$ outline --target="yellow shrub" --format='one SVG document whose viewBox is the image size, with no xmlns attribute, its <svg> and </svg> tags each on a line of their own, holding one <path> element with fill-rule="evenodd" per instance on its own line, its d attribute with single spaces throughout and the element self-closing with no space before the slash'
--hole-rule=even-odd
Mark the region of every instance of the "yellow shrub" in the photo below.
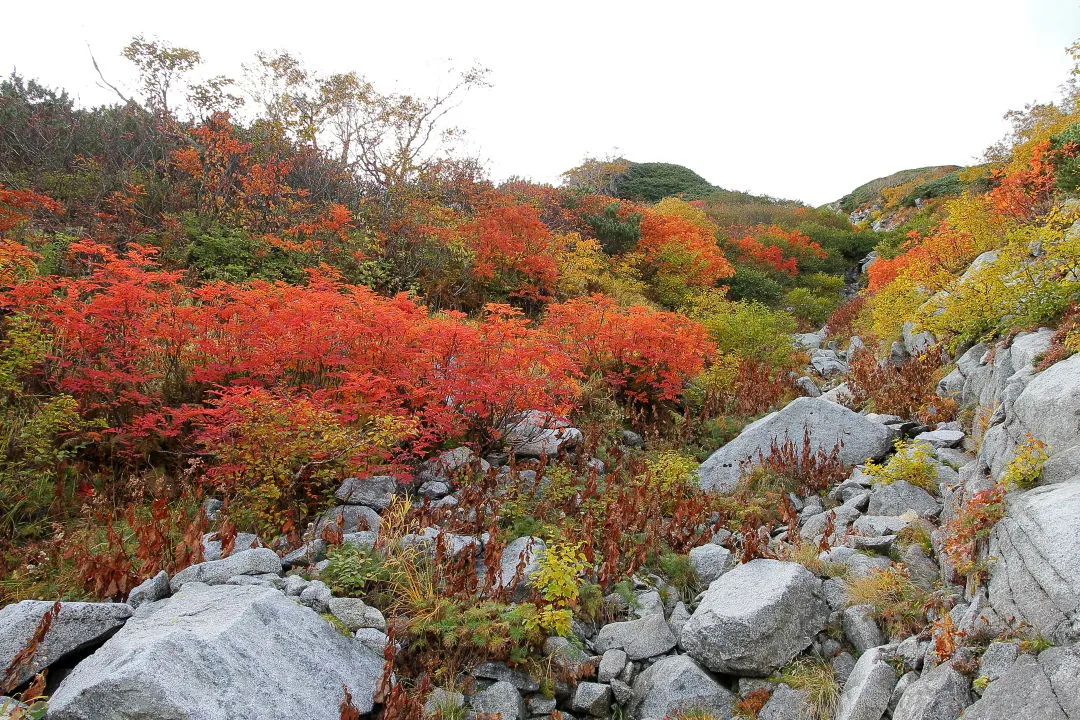
<svg viewBox="0 0 1080 720">
<path fill-rule="evenodd" d="M 674 491 L 679 491 L 692 486 L 696 483 L 696 473 L 698 462 L 691 457 L 675 451 L 661 451 L 647 460 L 647 469 L 650 474 L 657 489 L 665 494 Z"/>
<path fill-rule="evenodd" d="M 1042 468 L 1049 456 L 1046 444 L 1028 434 L 1023 445 L 1021 445 L 1001 476 L 1001 481 L 1008 489 L 1025 489 L 1034 486 L 1041 476 Z"/>
<path fill-rule="evenodd" d="M 888 484 L 902 480 L 935 494 L 937 493 L 936 472 L 929 452 L 925 443 L 907 442 L 899 440 L 894 443 L 896 451 L 884 465 L 869 460 L 864 467 L 864 472 L 880 484 Z"/>
</svg>

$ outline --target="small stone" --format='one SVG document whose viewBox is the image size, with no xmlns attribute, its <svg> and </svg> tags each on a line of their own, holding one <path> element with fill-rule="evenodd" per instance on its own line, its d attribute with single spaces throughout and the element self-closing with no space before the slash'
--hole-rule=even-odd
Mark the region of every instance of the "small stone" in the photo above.
<svg viewBox="0 0 1080 720">
<path fill-rule="evenodd" d="M 955 448 L 962 442 L 965 436 L 964 432 L 959 430 L 938 429 L 918 434 L 915 438 L 916 441 L 925 442 L 936 448 Z"/>
<path fill-rule="evenodd" d="M 885 648 L 877 647 L 862 654 L 844 685 L 835 718 L 839 720 L 880 720 L 885 712 L 897 682 L 896 672 L 888 662 L 888 656 Z"/>
<path fill-rule="evenodd" d="M 848 601 L 847 587 L 845 582 L 839 578 L 828 578 L 823 581 L 823 593 L 831 610 L 838 610 L 844 607 Z"/>
<path fill-rule="evenodd" d="M 294 597 L 299 597 L 303 591 L 311 583 L 299 575 L 289 575 L 284 580 L 285 584 L 284 591 L 287 596 Z"/>
<path fill-rule="evenodd" d="M 423 713 L 425 718 L 430 718 L 439 715 L 445 717 L 451 714 L 454 709 L 464 707 L 464 696 L 461 692 L 449 691 L 442 688 L 435 687 L 428 695 L 423 707 Z"/>
<path fill-rule="evenodd" d="M 658 591 L 653 589 L 636 592 L 635 601 L 632 606 L 633 614 L 638 617 L 644 617 L 648 615 L 660 615 L 662 618 L 665 614 L 665 608 L 661 597 Z"/>
<path fill-rule="evenodd" d="M 896 708 L 903 695 L 910 686 L 920 678 L 920 672 L 910 671 L 901 676 L 894 689 L 889 701 L 888 710 L 890 716 L 895 713 Z"/>
<path fill-rule="evenodd" d="M 378 536 L 377 532 L 369 530 L 343 534 L 342 543 L 362 549 L 369 549 L 373 548 L 377 540 Z"/>
<path fill-rule="evenodd" d="M 735 561 L 730 551 L 722 546 L 713 544 L 706 544 L 689 550 L 689 562 L 699 581 L 706 586 L 733 567 Z"/>
<path fill-rule="evenodd" d="M 802 391 L 803 395 L 810 397 L 820 397 L 821 391 L 817 384 L 809 377 L 805 376 L 801 376 L 795 381 L 795 385 Z"/>
<path fill-rule="evenodd" d="M 488 688 L 473 695 L 471 699 L 472 709 L 478 714 L 501 716 L 501 720 L 520 720 L 525 717 L 525 708 L 518 690 L 511 683 L 504 681 L 498 681 Z"/>
<path fill-rule="evenodd" d="M 602 653 L 612 649 L 623 649 L 630 660 L 640 660 L 666 653 L 676 645 L 676 639 L 663 615 L 649 615 L 639 620 L 611 623 L 601 628 L 595 642 L 596 651 Z"/>
<path fill-rule="evenodd" d="M 708 714 L 717 718 L 729 718 L 733 715 L 736 697 L 687 655 L 673 655 L 661 658 L 637 676 L 632 686 L 633 697 L 628 708 L 630 716 L 643 720 L 661 720 L 678 716 L 680 711 L 693 710 Z"/>
<path fill-rule="evenodd" d="M 381 523 L 381 519 L 377 511 L 369 507 L 361 505 L 339 505 L 324 512 L 317 518 L 313 535 L 320 538 L 327 527 L 334 527 L 344 534 L 354 533 L 363 530 L 371 530 L 377 532 Z"/>
<path fill-rule="evenodd" d="M 608 683 L 612 680 L 618 677 L 625 667 L 628 659 L 626 652 L 620 649 L 611 649 L 604 653 L 598 668 L 598 681 L 602 683 Z"/>
<path fill-rule="evenodd" d="M 553 697 L 546 697 L 542 695 L 532 695 L 526 702 L 526 706 L 530 716 L 548 716 L 557 709 L 557 700 Z"/>
<path fill-rule="evenodd" d="M 384 655 L 386 647 L 389 643 L 389 637 L 386 633 L 375 628 L 360 628 L 353 633 L 354 638 L 367 648 L 378 654 L 380 657 Z"/>
<path fill-rule="evenodd" d="M 682 601 L 678 601 L 673 609 L 669 618 L 669 625 L 677 641 L 681 636 L 682 631 L 691 616 L 691 614 L 686 606 Z"/>
<path fill-rule="evenodd" d="M 843 612 L 843 627 L 845 636 L 855 649 L 857 653 L 865 653 L 868 649 L 885 644 L 885 639 L 873 615 L 873 608 L 869 605 L 856 605 L 846 608 Z"/>
<path fill-rule="evenodd" d="M 941 512 L 941 504 L 923 488 L 911 484 L 903 480 L 897 480 L 891 483 L 875 487 L 868 508 L 868 514 L 872 516 L 899 516 L 910 510 L 915 512 L 919 516 L 925 518 L 934 518 Z"/>
<path fill-rule="evenodd" d="M 549 657 L 555 666 L 567 674 L 582 677 L 593 674 L 589 668 L 595 666 L 595 659 L 565 637 L 559 636 L 551 636 L 546 639 L 543 648 L 545 655 Z"/>
<path fill-rule="evenodd" d="M 293 567 L 310 565 L 325 559 L 329 544 L 324 539 L 316 539 L 303 545 L 295 550 L 289 553 L 282 558 L 282 565 L 285 567 Z"/>
<path fill-rule="evenodd" d="M 908 687 L 898 703 L 893 716 L 894 720 L 955 720 L 971 702 L 968 679 L 953 669 L 951 665 L 945 664 L 937 667 L 925 673 Z"/>
<path fill-rule="evenodd" d="M 332 598 L 332 594 L 328 586 L 320 580 L 314 580 L 303 590 L 299 596 L 301 603 L 311 608 L 319 613 L 325 613 L 329 611 L 329 602 Z"/>
<path fill-rule="evenodd" d="M 539 684 L 529 676 L 511 668 L 503 662 L 486 662 L 473 668 L 472 673 L 474 677 L 508 683 L 516 689 L 527 693 L 539 691 Z"/>
<path fill-rule="evenodd" d="M 385 632 L 387 628 L 387 623 L 382 613 L 376 608 L 367 605 L 361 600 L 357 598 L 341 597 L 331 597 L 327 602 L 328 611 L 336 617 L 350 631 L 355 631 L 362 628 L 370 628 Z"/>
<path fill-rule="evenodd" d="M 609 713 L 612 697 L 611 688 L 605 684 L 590 682 L 579 682 L 573 696 L 571 706 L 573 711 L 586 713 L 593 717 L 606 717 Z"/>
<path fill-rule="evenodd" d="M 908 526 L 910 522 L 898 516 L 887 516 L 865 515 L 855 520 L 852 527 L 855 532 L 868 537 L 878 537 L 888 535 L 895 535 Z"/>
<path fill-rule="evenodd" d="M 856 659 L 848 652 L 844 651 L 831 658 L 829 662 L 833 670 L 837 682 L 842 686 L 846 683 L 856 665 Z"/>
<path fill-rule="evenodd" d="M 633 698 L 633 690 L 629 684 L 620 679 L 615 679 L 610 682 L 610 686 L 616 703 L 622 706 L 627 705 Z"/>
<path fill-rule="evenodd" d="M 433 500 L 437 500 L 446 496 L 451 492 L 451 488 L 449 484 L 445 482 L 436 480 L 430 480 L 423 483 L 419 489 L 419 494 L 423 497 Z"/>
<path fill-rule="evenodd" d="M 757 720 L 801 720 L 812 716 L 812 709 L 810 705 L 808 693 L 803 689 L 795 689 L 785 684 L 779 684 L 757 716 Z"/>
<path fill-rule="evenodd" d="M 999 641 L 991 643 L 980 659 L 979 674 L 991 681 L 996 680 L 1004 674 L 1018 657 L 1018 644 L 1014 642 L 1003 642 Z"/>
<path fill-rule="evenodd" d="M 142 604 L 154 602 L 170 595 L 169 576 L 165 571 L 160 571 L 157 575 L 144 581 L 130 592 L 127 602 L 132 609 L 136 609 Z"/>
</svg>

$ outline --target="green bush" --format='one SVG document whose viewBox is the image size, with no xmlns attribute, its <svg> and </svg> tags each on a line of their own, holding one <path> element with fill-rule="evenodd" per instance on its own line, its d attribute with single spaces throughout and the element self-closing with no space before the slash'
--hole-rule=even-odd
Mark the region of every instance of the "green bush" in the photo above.
<svg viewBox="0 0 1080 720">
<path fill-rule="evenodd" d="M 1080 191 L 1080 156 L 1067 157 L 1062 153 L 1055 158 L 1055 183 L 1062 192 L 1074 194 Z M 1060 153 L 1066 145 L 1080 145 L 1080 123 L 1075 123 L 1051 138 L 1051 147 Z"/>
<path fill-rule="evenodd" d="M 682 309 L 687 314 L 704 325 L 717 349 L 723 353 L 761 360 L 773 365 L 786 365 L 790 359 L 791 353 L 790 335 L 796 331 L 795 318 L 787 312 L 771 309 L 761 302 L 745 301 L 733 302 L 720 297 L 718 293 L 700 293 L 692 299 L 692 307 Z"/>
<path fill-rule="evenodd" d="M 755 301 L 771 306 L 777 304 L 783 296 L 784 292 L 783 286 L 764 271 L 734 262 L 735 274 L 726 280 L 729 290 L 729 297 L 735 300 Z"/>
<path fill-rule="evenodd" d="M 679 196 L 688 200 L 704 198 L 714 192 L 714 186 L 695 172 L 681 165 L 665 163 L 631 163 L 630 168 L 622 175 L 615 178 L 616 196 L 625 199 L 649 202 L 657 202 L 666 197 Z"/>
<path fill-rule="evenodd" d="M 633 249 L 640 239 L 640 227 L 641 215 L 637 213 L 630 213 L 624 220 L 618 217 L 619 203 L 612 203 L 606 207 L 600 215 L 588 215 L 584 218 L 590 225 L 595 233 L 604 251 L 610 255 L 621 254 Z"/>
<path fill-rule="evenodd" d="M 280 280 L 291 283 L 301 283 L 306 277 L 304 270 L 306 264 L 301 254 L 282 250 L 237 228 L 227 227 L 215 222 L 206 222 L 196 219 L 189 219 L 184 228 L 189 241 L 186 251 L 185 264 L 197 271 L 199 278 L 204 281 L 244 282 L 256 278 L 271 281 Z"/>
<path fill-rule="evenodd" d="M 78 451 L 89 443 L 87 432 L 98 425 L 82 419 L 75 399 L 65 393 L 43 398 L 29 388 L 24 380 L 25 374 L 43 359 L 49 350 L 50 340 L 47 333 L 24 317 L 15 315 L 3 324 L 4 335 L 0 350 L 0 496 L 0 540 L 6 537 L 34 538 L 43 534 L 49 510 L 56 503 L 74 495 L 77 471 L 73 461 Z"/>
<path fill-rule="evenodd" d="M 796 287 L 785 294 L 783 303 L 786 310 L 796 317 L 804 321 L 806 325 L 816 328 L 823 325 L 838 302 L 839 297 L 818 294 L 808 287 Z"/>
</svg>

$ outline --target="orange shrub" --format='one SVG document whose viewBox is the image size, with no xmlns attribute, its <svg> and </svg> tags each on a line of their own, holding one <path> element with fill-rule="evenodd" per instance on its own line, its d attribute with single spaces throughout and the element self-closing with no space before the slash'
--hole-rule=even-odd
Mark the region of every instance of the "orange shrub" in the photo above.
<svg viewBox="0 0 1080 720">
<path fill-rule="evenodd" d="M 642 407 L 678 398 L 687 380 L 700 374 L 712 349 L 703 326 L 680 314 L 653 310 L 644 306 L 619 307 L 613 298 L 601 294 L 549 306 L 543 327 L 555 336 L 585 374 L 602 373 L 609 385 L 623 398 Z"/>
</svg>

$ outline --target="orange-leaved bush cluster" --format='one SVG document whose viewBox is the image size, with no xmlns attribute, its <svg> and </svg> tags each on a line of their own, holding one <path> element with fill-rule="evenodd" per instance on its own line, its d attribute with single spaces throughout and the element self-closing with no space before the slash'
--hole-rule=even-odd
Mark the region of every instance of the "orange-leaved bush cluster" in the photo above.
<svg viewBox="0 0 1080 720">
<path fill-rule="evenodd" d="M 702 325 L 680 314 L 654 310 L 643 306 L 621 307 L 611 298 L 599 294 L 550 306 L 543 326 L 555 335 L 579 368 L 586 374 L 601 373 L 618 394 L 638 405 L 648 405 L 678 397 L 687 380 L 701 373 L 712 348 Z"/>
<path fill-rule="evenodd" d="M 639 404 L 674 400 L 687 380 L 701 371 L 711 348 L 701 325 L 683 316 L 641 307 L 624 308 L 602 295 L 548 306 L 547 318 L 536 324 L 508 305 L 491 305 L 475 319 L 453 311 L 435 316 L 407 296 L 382 297 L 364 286 L 346 284 L 330 269 L 311 270 L 305 286 L 271 282 L 184 284 L 181 272 L 161 269 L 154 249 L 133 244 L 123 255 L 88 240 L 71 245 L 69 262 L 86 270 L 78 277 L 40 276 L 22 282 L 0 297 L 4 312 L 24 315 L 51 338 L 47 356 L 30 371 L 39 386 L 75 397 L 84 416 L 103 420 L 119 457 L 136 457 L 163 450 L 192 450 L 191 430 L 207 450 L 225 443 L 239 408 L 281 401 L 294 408 L 281 432 L 303 432 L 303 418 L 326 413 L 341 427 L 365 428 L 387 418 L 409 419 L 408 435 L 365 458 L 363 442 L 345 453 L 356 465 L 404 461 L 445 441 L 470 441 L 484 447 L 497 439 L 498 429 L 513 415 L 531 408 L 566 414 L 574 405 L 580 377 L 599 371 L 624 398 Z"/>
<path fill-rule="evenodd" d="M 800 261 L 811 257 L 821 259 L 827 257 L 827 253 L 820 245 L 798 230 L 787 230 L 775 225 L 766 226 L 758 225 L 748 230 L 746 234 L 731 240 L 740 261 L 761 265 L 771 270 L 791 276 L 798 275 L 800 268 Z"/>
<path fill-rule="evenodd" d="M 641 237 L 638 247 L 649 270 L 660 276 L 667 276 L 695 287 L 712 287 L 720 280 L 733 274 L 734 270 L 719 247 L 712 231 L 681 216 L 644 213 L 641 222 Z"/>
</svg>

